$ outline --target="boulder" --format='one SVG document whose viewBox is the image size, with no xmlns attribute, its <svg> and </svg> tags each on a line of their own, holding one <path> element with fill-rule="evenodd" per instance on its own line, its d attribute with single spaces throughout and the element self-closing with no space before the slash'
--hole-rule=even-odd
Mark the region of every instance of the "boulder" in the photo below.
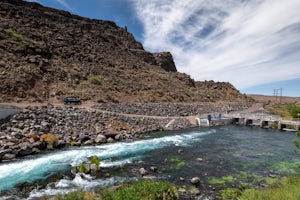
<svg viewBox="0 0 300 200">
<path fill-rule="evenodd" d="M 199 189 L 197 188 L 195 189 L 194 189 L 190 191 L 193 196 L 199 196 L 201 193 Z"/>
<path fill-rule="evenodd" d="M 150 169 L 152 172 L 157 172 L 158 168 L 154 166 L 151 166 Z"/>
<path fill-rule="evenodd" d="M 191 183 L 195 185 L 199 185 L 200 181 L 200 178 L 198 177 L 193 177 L 190 181 Z"/>
<path fill-rule="evenodd" d="M 96 137 L 95 142 L 96 144 L 100 144 L 105 143 L 107 142 L 106 137 L 104 135 L 100 135 L 100 134 Z"/>
<path fill-rule="evenodd" d="M 196 158 L 196 161 L 203 162 L 205 160 L 202 158 Z"/>
<path fill-rule="evenodd" d="M 6 154 L 11 153 L 11 150 L 9 149 L 4 149 L 6 150 L 1 150 L 0 153 L 0 157 L 4 156 Z"/>
<path fill-rule="evenodd" d="M 17 155 L 20 156 L 20 157 L 29 155 L 33 153 L 32 151 L 32 147 L 26 146 L 24 147 L 23 147 L 17 151 Z"/>
<path fill-rule="evenodd" d="M 147 170 L 144 168 L 140 168 L 138 171 L 141 176 L 144 176 L 148 174 Z"/>
<path fill-rule="evenodd" d="M 7 153 L 9 154 L 5 154 L 2 158 L 4 160 L 11 160 L 15 158 L 17 156 L 15 154 Z"/>
<path fill-rule="evenodd" d="M 114 143 L 116 141 L 112 138 L 110 136 L 107 140 L 108 143 Z"/>
<path fill-rule="evenodd" d="M 90 165 L 90 172 L 92 173 L 96 173 L 99 169 L 100 168 L 96 165 L 98 164 L 93 163 L 91 164 Z"/>
</svg>

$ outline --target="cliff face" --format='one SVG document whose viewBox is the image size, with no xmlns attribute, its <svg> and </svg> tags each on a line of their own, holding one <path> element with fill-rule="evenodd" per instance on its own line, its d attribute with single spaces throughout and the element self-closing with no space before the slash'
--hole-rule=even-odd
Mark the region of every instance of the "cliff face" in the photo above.
<svg viewBox="0 0 300 200">
<path fill-rule="evenodd" d="M 32 101 L 45 101 L 53 99 L 60 99 L 65 96 L 77 96 L 85 100 L 102 101 L 115 101 L 158 102 L 167 101 L 171 102 L 192 101 L 215 101 L 227 97 L 223 100 L 235 99 L 240 100 L 247 99 L 231 86 L 230 88 L 239 95 L 233 97 L 226 95 L 215 97 L 208 97 L 201 87 L 201 82 L 196 84 L 190 77 L 177 71 L 171 54 L 167 52 L 153 54 L 144 50 L 142 44 L 136 41 L 131 33 L 125 28 L 118 27 L 114 22 L 89 19 L 73 15 L 67 12 L 44 7 L 36 3 L 31 3 L 18 0 L 0 0 L 0 7 L 0 93 L 1 101 L 27 100 Z"/>
</svg>

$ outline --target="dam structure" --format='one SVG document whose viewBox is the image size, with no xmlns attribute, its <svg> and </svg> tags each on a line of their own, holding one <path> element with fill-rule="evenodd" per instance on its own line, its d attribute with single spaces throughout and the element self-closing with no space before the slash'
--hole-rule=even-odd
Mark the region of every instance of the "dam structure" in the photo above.
<svg viewBox="0 0 300 200">
<path fill-rule="evenodd" d="M 290 131 L 299 131 L 300 129 L 300 121 L 286 120 L 282 119 L 280 116 L 276 115 L 272 115 L 264 113 L 229 113 L 231 114 L 226 113 L 222 114 L 221 113 L 217 114 L 209 114 L 206 116 L 202 115 L 195 119 L 197 120 L 199 126 L 204 126 L 209 127 L 214 126 L 227 125 L 231 124 L 248 126 L 255 127 L 253 126 L 264 128 L 278 128 L 279 130 Z"/>
</svg>

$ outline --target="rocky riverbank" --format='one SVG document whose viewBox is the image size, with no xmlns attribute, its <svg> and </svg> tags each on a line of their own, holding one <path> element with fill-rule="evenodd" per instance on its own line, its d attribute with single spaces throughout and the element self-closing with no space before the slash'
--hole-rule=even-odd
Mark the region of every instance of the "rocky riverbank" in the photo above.
<svg viewBox="0 0 300 200">
<path fill-rule="evenodd" d="M 196 115 L 198 111 L 219 111 L 231 109 L 239 110 L 247 107 L 250 105 L 237 103 L 236 105 L 230 104 L 225 107 L 204 104 L 102 104 L 94 106 L 90 109 L 78 107 L 66 106 L 54 106 L 50 104 L 40 107 L 27 107 L 6 121 L 0 124 L 0 161 L 11 160 L 16 158 L 39 153 L 43 151 L 51 150 L 68 146 L 97 145 L 136 138 L 140 134 L 163 130 L 177 130 L 195 127 L 197 125 L 187 117 L 182 116 Z"/>
</svg>

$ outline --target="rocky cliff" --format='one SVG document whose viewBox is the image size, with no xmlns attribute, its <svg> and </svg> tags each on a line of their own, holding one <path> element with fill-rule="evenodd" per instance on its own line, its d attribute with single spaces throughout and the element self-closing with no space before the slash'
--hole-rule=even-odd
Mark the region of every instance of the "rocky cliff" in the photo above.
<svg viewBox="0 0 300 200">
<path fill-rule="evenodd" d="M 167 52 L 159 53 L 151 53 L 144 50 L 142 44 L 136 41 L 133 36 L 126 28 L 118 27 L 114 22 L 84 18 L 67 12 L 44 7 L 36 3 L 31 3 L 20 0 L 0 0 L 0 9 L 0 101 L 57 101 L 66 96 L 76 96 L 84 100 L 89 100 L 101 102 L 176 102 L 215 101 L 221 100 L 230 101 L 242 101 L 247 100 L 247 96 L 241 95 L 230 83 L 196 82 L 187 75 L 177 72 L 176 67 L 171 54 Z"/>
</svg>

